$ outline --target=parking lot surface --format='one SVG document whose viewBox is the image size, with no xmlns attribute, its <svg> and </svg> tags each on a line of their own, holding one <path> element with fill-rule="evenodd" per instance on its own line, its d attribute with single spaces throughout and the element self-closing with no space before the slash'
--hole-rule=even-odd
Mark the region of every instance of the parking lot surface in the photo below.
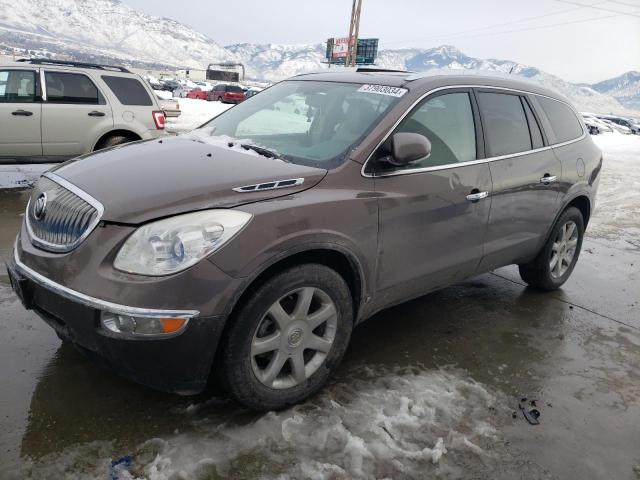
<svg viewBox="0 0 640 480">
<path fill-rule="evenodd" d="M 542 293 L 526 288 L 514 267 L 504 268 L 382 312 L 355 330 L 345 362 L 328 387 L 306 403 L 284 412 L 261 414 L 249 413 L 213 390 L 194 398 L 158 393 L 125 380 L 100 368 L 60 340 L 34 313 L 24 311 L 10 289 L 4 271 L 0 279 L 0 478 L 150 478 L 154 479 L 275 478 L 519 478 L 640 479 L 640 199 L 640 137 L 610 134 L 594 137 L 606 154 L 597 206 L 573 277 L 558 292 Z M 29 191 L 0 191 L 0 257 L 8 257 Z M 529 425 L 519 407 L 540 412 L 539 425 Z"/>
</svg>

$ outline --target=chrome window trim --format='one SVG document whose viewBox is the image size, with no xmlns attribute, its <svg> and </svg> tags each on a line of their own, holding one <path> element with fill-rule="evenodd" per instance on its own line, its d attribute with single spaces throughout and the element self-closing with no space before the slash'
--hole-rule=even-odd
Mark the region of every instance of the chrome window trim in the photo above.
<svg viewBox="0 0 640 480">
<path fill-rule="evenodd" d="M 186 319 L 197 317 L 200 312 L 196 310 L 169 310 L 151 309 L 127 306 L 103 300 L 81 293 L 59 284 L 53 281 L 22 263 L 19 257 L 17 244 L 19 236 L 14 246 L 14 259 L 18 272 L 27 277 L 37 284 L 65 298 L 91 308 L 112 313 L 133 316 L 153 318 L 182 318 Z"/>
<path fill-rule="evenodd" d="M 64 188 L 70 191 L 95 208 L 97 213 L 95 218 L 82 235 L 75 241 L 68 245 L 62 245 L 56 244 L 43 240 L 36 236 L 30 224 L 29 213 L 30 199 L 26 206 L 25 216 L 25 223 L 31 242 L 36 246 L 55 253 L 67 253 L 76 248 L 88 237 L 100 222 L 104 212 L 104 206 L 97 200 L 70 182 L 52 172 L 47 172 L 41 175 L 58 184 Z"/>
<path fill-rule="evenodd" d="M 579 120 L 573 107 L 569 104 L 561 100 L 546 95 L 512 88 L 487 85 L 450 85 L 430 90 L 422 95 L 408 107 L 401 117 L 397 120 L 376 146 L 361 167 L 361 176 L 368 178 L 377 178 L 418 173 L 443 170 L 485 163 L 532 154 L 571 144 L 583 140 L 587 134 L 583 126 L 582 128 L 583 134 L 576 139 L 565 142 L 548 145 L 537 149 L 528 150 L 521 152 L 458 163 L 419 168 L 403 170 L 379 174 L 369 174 L 364 171 L 372 156 L 389 137 L 406 116 L 421 102 L 427 97 L 439 91 L 466 88 L 502 90 L 516 93 L 524 95 L 532 95 L 547 98 L 564 104 L 569 107 Z M 579 122 L 582 127 L 582 122 Z"/>
</svg>

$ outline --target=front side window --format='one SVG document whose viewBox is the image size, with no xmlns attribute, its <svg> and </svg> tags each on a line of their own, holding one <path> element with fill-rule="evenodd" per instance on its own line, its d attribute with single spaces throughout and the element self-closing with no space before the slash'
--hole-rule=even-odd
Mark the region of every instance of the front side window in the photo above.
<svg viewBox="0 0 640 480">
<path fill-rule="evenodd" d="M 476 139 L 475 124 L 469 95 L 466 91 L 441 95 L 428 99 L 401 121 L 394 133 L 403 132 L 416 133 L 427 137 L 431 143 L 431 156 L 399 168 L 402 169 L 413 169 L 447 165 L 476 160 Z"/>
<path fill-rule="evenodd" d="M 539 96 L 537 99 L 550 122 L 556 137 L 557 143 L 561 143 L 577 139 L 583 135 L 583 130 L 581 125 L 572 109 L 562 102 L 545 97 Z"/>
<path fill-rule="evenodd" d="M 532 141 L 527 120 L 520 96 L 511 94 L 479 92 L 477 96 L 483 124 L 483 128 L 489 157 L 493 157 L 523 152 L 532 149 Z"/>
<path fill-rule="evenodd" d="M 199 130 L 192 132 L 197 136 L 208 136 L 234 140 L 239 144 L 260 146 L 275 152 L 284 160 L 305 165 L 332 168 L 342 163 L 348 150 L 360 141 L 398 100 L 399 96 L 375 93 L 360 84 L 292 80 L 279 83 L 265 90 L 250 102 L 241 103 L 210 121 Z"/>
<path fill-rule="evenodd" d="M 117 98 L 122 105 L 135 106 L 152 106 L 153 103 L 146 89 L 138 79 L 134 78 L 124 77 L 109 75 L 103 75 L 101 78 L 107 85 Z"/>
<path fill-rule="evenodd" d="M 52 103 L 81 104 L 102 104 L 100 95 L 95 85 L 86 75 L 73 73 L 59 72 L 45 72 L 45 77 L 47 96 L 47 102 Z"/>
<path fill-rule="evenodd" d="M 4 70 L 0 72 L 0 103 L 30 103 L 35 102 L 37 98 L 36 89 L 36 72 L 25 70 Z"/>
</svg>

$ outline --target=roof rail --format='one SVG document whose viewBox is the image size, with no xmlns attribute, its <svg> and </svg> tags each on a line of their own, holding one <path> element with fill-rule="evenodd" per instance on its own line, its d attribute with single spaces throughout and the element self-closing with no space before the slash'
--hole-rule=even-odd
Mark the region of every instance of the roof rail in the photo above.
<svg viewBox="0 0 640 480">
<path fill-rule="evenodd" d="M 84 68 L 90 68 L 104 70 L 111 70 L 126 73 L 132 73 L 127 69 L 120 66 L 105 65 L 71 61 L 55 60 L 44 58 L 22 58 L 15 61 L 20 62 L 43 65 L 55 65 L 70 66 Z"/>
<path fill-rule="evenodd" d="M 376 66 L 368 67 L 359 66 L 356 70 L 357 73 L 410 73 L 414 73 L 407 70 L 389 69 L 377 67 Z"/>
</svg>

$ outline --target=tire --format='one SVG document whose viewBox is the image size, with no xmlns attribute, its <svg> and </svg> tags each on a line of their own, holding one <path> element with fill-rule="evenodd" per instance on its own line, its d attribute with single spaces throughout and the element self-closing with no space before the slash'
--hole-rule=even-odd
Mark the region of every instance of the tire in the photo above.
<svg viewBox="0 0 640 480">
<path fill-rule="evenodd" d="M 578 260 L 584 236 L 584 220 L 581 212 L 576 207 L 569 207 L 558 218 L 546 243 L 533 261 L 527 264 L 519 265 L 520 276 L 526 283 L 532 287 L 547 291 L 555 290 L 561 287 L 570 276 Z M 556 259 L 554 263 L 554 254 Z"/>
<path fill-rule="evenodd" d="M 222 100 L 223 102 L 222 97 L 219 96 L 218 99 L 219 102 L 222 102 Z"/>
<path fill-rule="evenodd" d="M 353 300 L 345 280 L 335 271 L 325 266 L 316 264 L 305 264 L 288 269 L 274 276 L 261 285 L 231 319 L 221 343 L 216 372 L 222 386 L 231 397 L 245 406 L 258 411 L 279 410 L 300 402 L 317 392 L 327 381 L 342 359 L 349 343 L 353 324 Z M 319 338 L 322 351 L 313 349 L 310 344 Z M 297 315 L 295 311 L 305 312 L 303 304 L 307 306 L 307 314 Z M 310 302 L 304 303 L 303 298 L 311 298 Z M 278 321 L 271 311 L 278 312 Z M 267 348 L 266 338 L 271 339 Z M 326 317 L 324 322 L 316 323 L 321 319 Z"/>
<path fill-rule="evenodd" d="M 134 140 L 130 138 L 125 136 L 119 135 L 113 135 L 106 138 L 95 150 L 99 150 L 118 145 L 128 143 Z"/>
</svg>

